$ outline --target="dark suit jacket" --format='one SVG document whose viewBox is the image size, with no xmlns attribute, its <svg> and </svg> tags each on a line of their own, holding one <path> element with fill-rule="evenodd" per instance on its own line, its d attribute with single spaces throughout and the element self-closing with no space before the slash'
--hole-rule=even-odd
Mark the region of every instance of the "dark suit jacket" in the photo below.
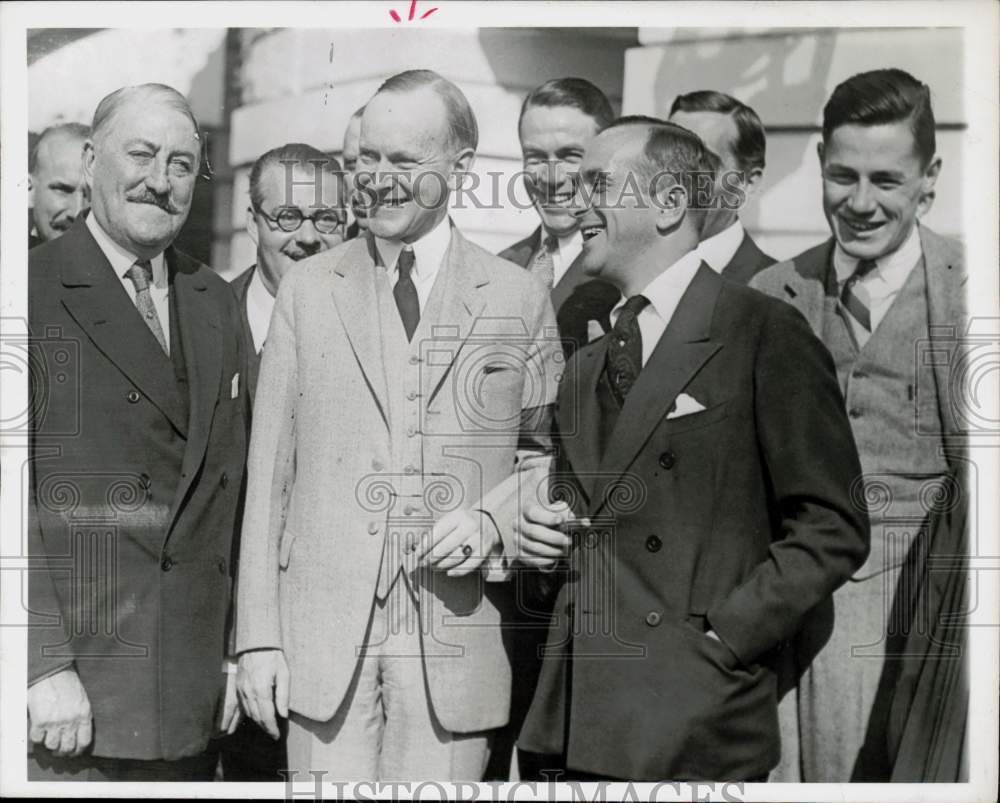
<svg viewBox="0 0 1000 803">
<path fill-rule="evenodd" d="M 776 260 L 762 251 L 748 233 L 744 232 L 743 238 L 739 247 L 730 261 L 723 270 L 722 275 L 727 279 L 745 285 L 757 274 L 766 268 L 776 264 Z"/>
<path fill-rule="evenodd" d="M 260 355 L 256 350 L 251 331 L 247 310 L 247 294 L 250 283 L 256 270 L 256 263 L 230 282 L 230 286 L 236 296 L 239 308 L 245 348 L 248 396 L 251 407 L 256 387 L 260 364 Z"/>
<path fill-rule="evenodd" d="M 555 309 L 559 333 L 564 342 L 564 351 L 567 357 L 591 339 L 588 334 L 589 320 L 597 321 L 605 333 L 611 329 L 609 313 L 621 296 L 617 288 L 602 280 L 591 279 L 582 271 L 582 260 L 579 256 L 567 270 L 552 290 L 550 298 Z M 532 234 L 500 253 L 500 257 L 527 268 L 541 244 L 542 229 L 540 225 Z"/>
<path fill-rule="evenodd" d="M 88 694 L 94 717 L 93 755 L 137 759 L 176 759 L 203 751 L 213 730 L 225 678 L 221 670 L 230 586 L 230 556 L 246 454 L 245 388 L 239 314 L 229 286 L 209 269 L 172 248 L 165 253 L 171 275 L 172 343 L 179 339 L 189 390 L 187 402 L 180 395 L 172 361 L 165 357 L 82 219 L 60 238 L 35 249 L 29 255 L 29 320 L 32 352 L 39 370 L 32 375 L 33 428 L 28 550 L 36 570 L 30 574 L 29 683 L 73 663 Z"/>
<path fill-rule="evenodd" d="M 566 582 L 559 592 L 538 688 L 519 742 L 524 749 L 564 755 L 568 768 L 611 777 L 635 779 L 747 779 L 765 774 L 779 759 L 775 677 L 771 667 L 776 648 L 794 634 L 804 614 L 850 577 L 868 554 L 868 517 L 852 503 L 850 489 L 861 470 L 831 358 L 800 315 L 778 301 L 725 280 L 702 264 L 627 399 L 602 458 L 599 445 L 600 407 L 596 390 L 606 360 L 607 336 L 579 350 L 570 361 L 560 387 L 557 417 L 561 447 L 551 487 L 593 525 L 574 534 Z M 668 417 L 681 392 L 696 399 L 705 409 L 678 417 Z M 714 628 L 722 644 L 704 635 Z"/>
</svg>

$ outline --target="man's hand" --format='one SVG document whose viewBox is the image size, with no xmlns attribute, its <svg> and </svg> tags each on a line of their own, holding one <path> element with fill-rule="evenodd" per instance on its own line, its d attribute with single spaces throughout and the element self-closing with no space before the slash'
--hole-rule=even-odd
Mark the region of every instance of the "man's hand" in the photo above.
<svg viewBox="0 0 1000 803">
<path fill-rule="evenodd" d="M 589 527 L 588 519 L 575 519 L 567 503 L 560 501 L 547 506 L 534 502 L 523 507 L 515 524 L 516 546 L 516 558 L 523 564 L 541 569 L 552 569 L 557 561 L 568 554 L 571 543 L 571 537 L 560 528 L 571 524 Z"/>
<path fill-rule="evenodd" d="M 236 671 L 227 671 L 224 701 L 218 725 L 218 732 L 231 735 L 235 732 L 242 718 L 241 708 L 238 698 L 236 681 L 237 677 Z M 228 658 L 227 663 L 232 661 L 234 670 L 236 669 L 235 662 Z"/>
<path fill-rule="evenodd" d="M 92 712 L 87 694 L 74 668 L 67 668 L 30 686 L 27 695 L 27 706 L 31 725 L 29 737 L 33 743 L 43 744 L 56 755 L 66 757 L 80 755 L 90 745 L 92 738 Z"/>
<path fill-rule="evenodd" d="M 244 711 L 274 739 L 281 738 L 275 712 L 282 717 L 288 717 L 289 681 L 289 671 L 282 651 L 277 649 L 263 649 L 242 653 L 239 657 L 236 685 L 239 699 Z"/>
<path fill-rule="evenodd" d="M 479 569 L 500 542 L 494 526 L 488 521 L 485 527 L 480 527 L 485 515 L 476 511 L 460 509 L 448 513 L 435 524 L 429 539 L 425 538 L 417 549 L 419 563 L 447 573 L 450 577 L 461 577 Z"/>
</svg>

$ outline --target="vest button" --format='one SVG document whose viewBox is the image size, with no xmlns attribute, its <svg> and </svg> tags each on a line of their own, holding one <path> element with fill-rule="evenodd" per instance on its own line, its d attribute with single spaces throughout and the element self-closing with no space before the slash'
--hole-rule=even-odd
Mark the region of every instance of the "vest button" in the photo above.
<svg viewBox="0 0 1000 803">
<path fill-rule="evenodd" d="M 414 391 L 410 391 L 409 393 L 408 391 L 406 398 L 411 401 L 415 400 L 417 397 L 417 393 Z"/>
<path fill-rule="evenodd" d="M 142 473 L 139 478 L 139 483 L 140 487 L 146 490 L 150 489 L 151 483 L 151 479 L 148 474 Z"/>
<path fill-rule="evenodd" d="M 410 516 L 414 514 L 417 510 L 412 504 L 408 504 L 404 506 L 403 512 L 405 516 Z"/>
<path fill-rule="evenodd" d="M 675 465 L 676 458 L 673 452 L 668 450 L 660 455 L 659 459 L 659 463 L 662 468 L 669 470 Z"/>
<path fill-rule="evenodd" d="M 851 408 L 849 411 L 849 416 L 854 419 L 860 418 L 862 415 L 862 411 L 857 408 Z"/>
<path fill-rule="evenodd" d="M 407 437 L 413 438 L 417 433 L 416 428 L 411 426 L 407 428 L 407 433 L 406 431 Z"/>
<path fill-rule="evenodd" d="M 650 535 L 646 540 L 646 547 L 648 551 L 654 553 L 660 550 L 662 546 L 662 541 L 657 535 Z"/>
<path fill-rule="evenodd" d="M 224 489 L 228 486 L 229 479 L 227 473 L 223 472 L 219 480 L 220 487 Z"/>
<path fill-rule="evenodd" d="M 129 391 L 126 397 L 129 402 L 134 404 L 140 402 L 140 394 L 135 390 L 131 390 L 133 391 Z"/>
<path fill-rule="evenodd" d="M 404 467 L 404 474 L 409 475 L 413 475 L 417 473 L 417 468 L 412 465 L 408 465 Z"/>
<path fill-rule="evenodd" d="M 857 370 L 853 372 L 853 377 L 857 379 L 866 379 L 868 375 L 865 371 Z"/>
<path fill-rule="evenodd" d="M 170 556 L 165 556 L 161 562 L 161 569 L 165 572 L 169 572 L 172 568 L 174 564 Z"/>
<path fill-rule="evenodd" d="M 379 530 L 379 525 L 377 521 L 370 521 L 368 524 L 367 530 L 370 535 L 376 535 Z"/>
<path fill-rule="evenodd" d="M 372 470 L 377 471 L 375 472 L 380 472 L 384 469 L 384 465 L 381 461 L 377 459 L 373 459 L 371 465 Z"/>
<path fill-rule="evenodd" d="M 651 611 L 646 615 L 645 620 L 646 624 L 651 627 L 656 627 L 662 622 L 662 617 L 660 613 L 656 611 Z"/>
<path fill-rule="evenodd" d="M 418 364 L 420 362 L 420 358 L 419 357 L 415 355 L 411 355 L 409 358 L 409 364 L 414 365 Z"/>
<path fill-rule="evenodd" d="M 219 558 L 217 562 L 217 566 L 218 570 L 221 575 L 226 575 L 226 562 L 224 558 Z"/>
</svg>

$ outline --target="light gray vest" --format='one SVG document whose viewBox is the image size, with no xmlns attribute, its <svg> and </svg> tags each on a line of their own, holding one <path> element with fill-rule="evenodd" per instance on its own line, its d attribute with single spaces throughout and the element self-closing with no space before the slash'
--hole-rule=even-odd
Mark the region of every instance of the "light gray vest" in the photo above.
<svg viewBox="0 0 1000 803">
<path fill-rule="evenodd" d="M 903 563 L 915 536 L 925 526 L 931 501 L 949 467 L 941 452 L 943 440 L 934 368 L 920 357 L 927 354 L 928 322 L 925 263 L 923 257 L 910 273 L 881 322 L 860 351 L 845 316 L 849 313 L 837 302 L 826 306 L 823 339 L 833 356 L 864 473 L 864 486 L 855 488 L 854 498 L 866 503 L 871 521 L 871 553 L 865 565 L 853 577 L 861 580 Z"/>
</svg>

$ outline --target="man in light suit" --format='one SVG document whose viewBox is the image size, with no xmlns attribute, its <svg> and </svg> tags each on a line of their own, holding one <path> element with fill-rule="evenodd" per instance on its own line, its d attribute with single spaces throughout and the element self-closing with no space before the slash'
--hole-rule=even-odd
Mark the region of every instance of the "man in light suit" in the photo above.
<svg viewBox="0 0 1000 803">
<path fill-rule="evenodd" d="M 257 262 L 231 282 L 249 335 L 247 382 L 251 403 L 255 392 L 260 360 L 280 282 L 294 264 L 340 243 L 345 239 L 344 181 L 338 162 L 312 146 L 299 143 L 289 143 L 270 150 L 260 156 L 251 168 L 249 179 L 250 205 L 247 210 L 247 230 L 256 246 Z"/>
<path fill-rule="evenodd" d="M 762 778 L 779 759 L 774 654 L 795 632 L 804 614 L 850 576 L 868 553 L 866 516 L 852 505 L 850 489 L 860 470 L 831 359 L 800 315 L 769 298 L 725 280 L 703 263 L 696 250 L 702 212 L 713 200 L 699 196 L 697 181 L 718 161 L 695 134 L 673 124 L 641 116 L 618 121 L 590 142 L 581 167 L 580 228 L 584 238 L 584 270 L 621 288 L 610 334 L 574 353 L 560 387 L 557 411 L 559 453 L 551 485 L 559 501 L 527 504 L 519 528 L 528 552 L 545 558 L 539 545 L 570 551 L 537 690 L 520 738 L 520 747 L 552 756 L 550 766 L 582 778 L 748 780 Z"/>
<path fill-rule="evenodd" d="M 250 205 L 247 210 L 247 230 L 256 245 L 257 262 L 231 282 L 243 320 L 245 351 L 247 357 L 246 380 L 251 408 L 256 387 L 262 350 L 266 341 L 275 299 L 281 280 L 296 263 L 343 242 L 345 229 L 344 183 L 338 162 L 312 146 L 299 143 L 289 143 L 269 150 L 257 159 L 250 171 L 249 182 Z M 273 740 L 251 719 L 241 722 L 236 732 L 219 743 L 224 781 L 281 781 L 280 772 L 287 764 L 284 738 Z"/>
<path fill-rule="evenodd" d="M 741 208 L 756 194 L 762 180 L 765 166 L 766 135 L 760 118 L 753 109 L 732 96 L 717 91 L 703 90 L 679 95 L 671 106 L 669 120 L 694 132 L 721 159 L 720 189 L 715 206 L 707 215 L 698 250 L 703 260 L 712 268 L 730 280 L 745 284 L 756 274 L 777 261 L 762 251 L 743 226 L 739 216 Z"/>
<path fill-rule="evenodd" d="M 345 239 L 352 239 L 358 236 L 367 229 L 367 208 L 360 202 L 363 200 L 355 185 L 356 166 L 360 150 L 360 139 L 361 121 L 365 108 L 363 105 L 353 113 L 345 131 L 342 149 L 342 157 L 351 209 L 354 219 L 347 228 Z"/>
<path fill-rule="evenodd" d="M 607 314 L 618 298 L 617 290 L 606 282 L 586 277 L 581 267 L 582 239 L 572 209 L 575 176 L 587 142 L 611 121 L 613 113 L 609 102 L 601 90 L 585 79 L 569 77 L 551 80 L 531 91 L 523 101 L 518 124 L 518 131 L 522 152 L 525 188 L 542 223 L 532 234 L 503 251 L 500 256 L 521 265 L 540 278 L 549 289 L 567 356 L 580 346 L 599 336 L 610 327 Z"/>
<path fill-rule="evenodd" d="M 928 87 L 901 70 L 885 69 L 856 75 L 836 87 L 824 109 L 823 138 L 818 150 L 823 184 L 823 205 L 833 238 L 757 275 L 751 285 L 796 307 L 832 353 L 865 475 L 856 495 L 872 502 L 872 551 L 868 560 L 834 596 L 832 610 L 818 611 L 797 642 L 799 688 L 782 703 L 782 725 L 785 754 L 777 779 L 813 781 L 888 780 L 891 770 L 885 748 L 887 706 L 875 705 L 880 680 L 898 655 L 889 655 L 888 620 L 904 563 L 913 549 L 926 549 L 928 514 L 935 514 L 933 499 L 950 499 L 948 474 L 964 472 L 962 428 L 951 393 L 956 346 L 965 330 L 965 264 L 960 244 L 932 232 L 918 220 L 931 206 L 942 160 L 936 155 L 935 124 Z"/>
<path fill-rule="evenodd" d="M 239 313 L 230 289 L 214 272 L 171 247 L 189 212 L 202 152 L 198 127 L 185 98 L 169 86 L 149 84 L 117 90 L 99 103 L 83 156 L 84 174 L 92 192 L 92 212 L 58 239 L 30 251 L 29 318 L 34 347 L 54 358 L 48 384 L 33 383 L 35 410 L 30 499 L 29 550 L 38 567 L 29 578 L 30 607 L 28 712 L 33 753 L 29 758 L 29 778 L 36 780 L 212 780 L 217 756 L 205 748 L 220 723 L 228 729 L 238 721 L 234 676 L 223 672 L 232 542 L 245 461 L 247 423 Z"/>
<path fill-rule="evenodd" d="M 512 679 L 499 621 L 511 598 L 505 581 L 513 555 L 513 528 L 522 478 L 547 468 L 549 409 L 554 398 L 559 345 L 551 306 L 540 284 L 525 271 L 469 243 L 451 223 L 446 208 L 459 176 L 471 166 L 478 137 L 475 119 L 461 90 L 432 71 L 412 70 L 389 78 L 367 105 L 362 124 L 359 174 L 374 201 L 368 233 L 296 266 L 281 283 L 257 390 L 240 569 L 237 633 L 241 697 L 250 716 L 276 734 L 275 712 L 289 718 L 289 766 L 293 771 L 327 770 L 327 778 L 350 780 L 481 779 L 492 731 L 507 721 Z"/>
</svg>

